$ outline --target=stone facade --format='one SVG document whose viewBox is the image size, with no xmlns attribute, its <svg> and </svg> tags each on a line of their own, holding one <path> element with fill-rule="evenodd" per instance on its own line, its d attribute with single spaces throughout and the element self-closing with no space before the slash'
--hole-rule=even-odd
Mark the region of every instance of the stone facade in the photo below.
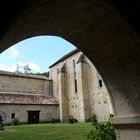
<svg viewBox="0 0 140 140">
<path fill-rule="evenodd" d="M 59 102 L 60 106 L 60 117 L 61 121 L 65 121 L 69 116 L 73 116 L 75 118 L 79 121 L 83 122 L 90 118 L 92 114 L 96 114 L 99 121 L 100 120 L 108 120 L 110 112 L 111 113 L 113 113 L 110 101 L 108 92 L 105 86 L 101 77 L 98 72 L 94 66 L 84 54 L 78 50 L 75 50 L 63 57 L 55 63 L 54 64 L 50 66 L 50 78 L 52 79 L 53 83 L 53 94 L 57 99 Z"/>
<path fill-rule="evenodd" d="M 20 122 L 25 122 L 32 123 L 33 117 L 38 117 L 38 122 L 44 122 L 52 118 L 57 117 L 62 121 L 67 121 L 68 117 L 72 116 L 79 121 L 83 122 L 90 118 L 92 114 L 96 114 L 98 120 L 108 120 L 110 113 L 113 113 L 112 110 L 108 92 L 105 86 L 101 77 L 98 72 L 94 66 L 84 54 L 77 49 L 76 49 L 63 57 L 54 64 L 50 66 L 50 77 L 48 78 L 41 76 L 42 77 L 27 75 L 23 74 L 0 71 L 0 111 L 4 111 L 7 115 L 7 122 L 11 122 L 12 118 L 18 118 Z M 34 112 L 37 116 L 33 116 Z"/>
<path fill-rule="evenodd" d="M 42 76 L 34 76 L 17 73 L 6 72 L 4 71 L 0 71 L 0 111 L 1 111 L 5 112 L 7 116 L 6 123 L 11 123 L 13 118 L 17 118 L 21 123 L 33 123 L 44 122 L 48 121 L 52 118 L 57 117 L 57 104 L 58 104 L 56 100 L 52 95 L 52 81 Z M 32 117 L 37 117 L 33 119 Z"/>
<path fill-rule="evenodd" d="M 19 105 L 14 104 L 10 105 L 12 104 L 2 104 L 4 105 L 0 105 L 0 110 L 4 111 L 5 112 L 7 116 L 6 123 L 11 123 L 12 121 L 12 114 L 15 114 L 15 118 L 17 118 L 18 119 L 20 123 L 28 123 L 28 114 L 29 110 L 31 112 L 38 112 L 39 110 L 39 122 L 44 122 L 48 121 L 52 118 L 55 118 L 56 116 L 56 106 L 48 105 L 25 105 L 17 104 Z"/>
</svg>

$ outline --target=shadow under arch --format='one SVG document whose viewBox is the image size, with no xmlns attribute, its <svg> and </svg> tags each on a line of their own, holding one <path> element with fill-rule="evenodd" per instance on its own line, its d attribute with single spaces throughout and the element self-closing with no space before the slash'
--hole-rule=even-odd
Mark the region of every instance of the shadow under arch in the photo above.
<svg viewBox="0 0 140 140">
<path fill-rule="evenodd" d="M 139 37 L 134 30 L 111 4 L 105 1 L 98 3 L 97 0 L 90 1 L 80 0 L 75 1 L 75 0 L 68 1 L 62 0 L 46 1 L 44 0 L 36 3 L 24 11 L 11 26 L 5 34 L 1 40 L 0 48 L 3 50 L 22 39 L 28 38 L 32 36 L 39 35 L 47 35 L 51 34 L 60 36 L 71 42 L 86 54 L 90 60 L 94 63 L 101 74 L 107 83 L 110 90 L 115 107 L 116 112 L 116 116 L 121 118 L 117 123 L 121 123 L 125 120 L 125 124 L 136 124 L 140 123 L 140 118 L 135 122 L 135 116 L 139 118 L 140 112 L 140 101 L 139 103 L 140 95 L 140 73 L 139 75 L 140 67 L 140 60 Z M 132 119 L 126 119 L 128 117 Z M 104 7 L 101 5 L 104 4 Z M 127 127 L 131 127 L 127 125 Z"/>
</svg>

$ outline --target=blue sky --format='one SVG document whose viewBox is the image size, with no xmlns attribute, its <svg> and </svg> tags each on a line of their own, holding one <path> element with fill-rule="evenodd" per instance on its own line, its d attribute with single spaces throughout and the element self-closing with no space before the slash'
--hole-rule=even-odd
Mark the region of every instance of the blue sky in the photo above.
<svg viewBox="0 0 140 140">
<path fill-rule="evenodd" d="M 23 66 L 27 64 L 29 65 L 29 66 L 32 70 L 32 72 L 45 72 L 49 70 L 49 68 L 48 67 L 64 55 L 71 51 L 75 49 L 75 46 L 70 43 L 67 41 L 59 37 L 53 36 L 37 36 L 39 37 L 35 37 L 24 40 L 12 46 L 8 49 L 2 53 L 0 55 L 0 70 L 12 71 L 13 73 L 16 69 L 17 65 Z"/>
</svg>

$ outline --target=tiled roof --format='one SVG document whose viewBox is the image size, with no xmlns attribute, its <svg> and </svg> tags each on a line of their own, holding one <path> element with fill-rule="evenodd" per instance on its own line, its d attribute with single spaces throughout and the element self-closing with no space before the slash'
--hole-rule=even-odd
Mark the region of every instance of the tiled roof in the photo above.
<svg viewBox="0 0 140 140">
<path fill-rule="evenodd" d="M 11 93 L 7 94 L 9 93 L 4 94 L 6 93 L 0 93 L 0 104 L 22 104 L 26 105 L 24 104 L 31 105 L 57 105 L 57 101 L 56 101 L 55 97 L 51 96 L 40 95 L 36 95 L 30 94 L 32 95 L 27 94 L 29 95 L 23 94 L 9 94 Z"/>
</svg>

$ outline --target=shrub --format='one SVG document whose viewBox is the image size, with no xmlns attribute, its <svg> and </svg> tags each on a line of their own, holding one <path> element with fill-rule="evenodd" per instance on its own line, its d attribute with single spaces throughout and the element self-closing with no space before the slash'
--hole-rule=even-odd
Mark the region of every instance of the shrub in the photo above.
<svg viewBox="0 0 140 140">
<path fill-rule="evenodd" d="M 78 120 L 74 118 L 72 117 L 74 116 L 69 116 L 68 121 L 68 122 L 72 124 L 76 122 L 78 122 Z"/>
<path fill-rule="evenodd" d="M 93 125 L 97 123 L 98 121 L 97 122 L 97 118 L 96 114 L 93 114 L 91 118 L 91 121 Z"/>
<path fill-rule="evenodd" d="M 19 120 L 17 118 L 13 118 L 15 119 L 12 119 L 12 125 L 19 125 Z"/>
<path fill-rule="evenodd" d="M 92 123 L 93 127 L 89 134 L 88 135 L 88 140 L 116 140 L 116 135 L 113 127 L 110 121 L 104 122 L 98 122 L 97 119 L 96 115 L 93 115 L 92 118 Z"/>
<path fill-rule="evenodd" d="M 95 123 L 97 122 L 97 118 L 96 114 L 93 114 L 90 118 L 86 119 L 86 122 L 90 122 Z"/>
</svg>

